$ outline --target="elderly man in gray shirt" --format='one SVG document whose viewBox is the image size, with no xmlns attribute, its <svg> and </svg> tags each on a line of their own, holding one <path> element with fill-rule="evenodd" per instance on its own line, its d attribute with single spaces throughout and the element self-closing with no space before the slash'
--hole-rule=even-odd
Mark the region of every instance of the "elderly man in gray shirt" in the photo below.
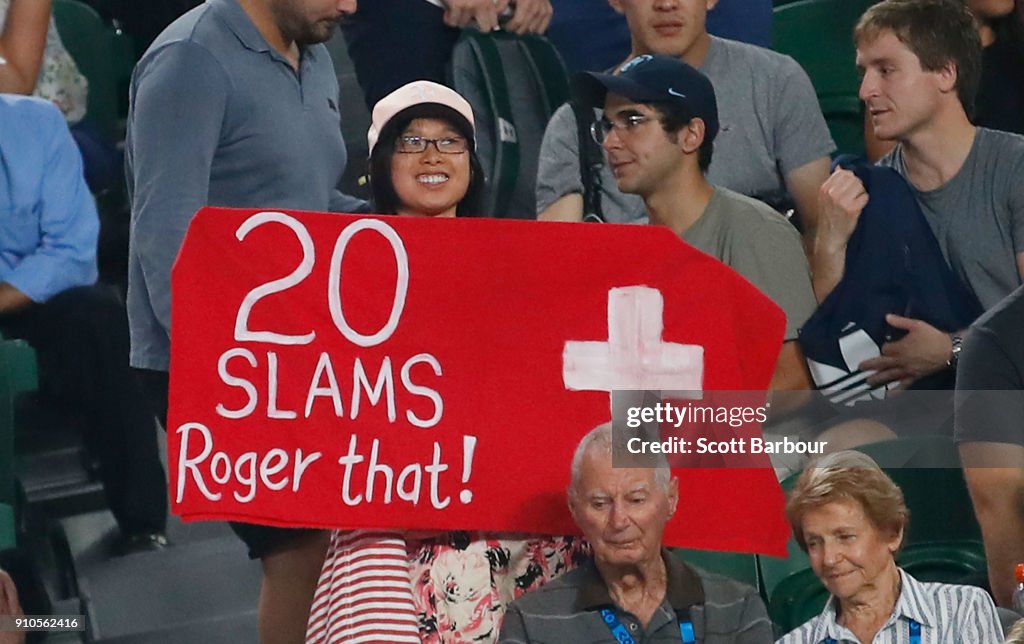
<svg viewBox="0 0 1024 644">
<path fill-rule="evenodd" d="M 638 643 L 762 644 L 773 641 L 772 626 L 765 607 L 755 589 L 721 576 L 694 569 L 661 547 L 663 529 L 677 508 L 679 498 L 677 484 L 663 455 L 656 456 L 652 467 L 612 467 L 612 447 L 617 439 L 609 423 L 595 428 L 583 438 L 574 453 L 568 503 L 574 519 L 593 548 L 593 560 L 513 602 L 506 613 L 499 640 L 500 644 L 522 644 L 548 642 Z"/>
<path fill-rule="evenodd" d="M 132 209 L 129 267 L 128 311 L 131 333 L 131 365 L 141 370 L 148 390 L 166 419 L 171 319 L 171 268 L 192 217 L 204 205 L 356 212 L 366 205 L 336 190 L 347 160 L 339 122 L 337 78 L 324 44 L 342 17 L 355 11 L 357 0 L 210 0 L 176 20 L 157 38 L 138 63 L 132 78 L 126 147 L 127 177 Z M 328 539 L 325 533 L 235 524 L 231 525 L 248 546 L 251 557 L 261 559 L 263 573 L 259 613 L 261 642 L 302 642 L 309 608 Z"/>
</svg>

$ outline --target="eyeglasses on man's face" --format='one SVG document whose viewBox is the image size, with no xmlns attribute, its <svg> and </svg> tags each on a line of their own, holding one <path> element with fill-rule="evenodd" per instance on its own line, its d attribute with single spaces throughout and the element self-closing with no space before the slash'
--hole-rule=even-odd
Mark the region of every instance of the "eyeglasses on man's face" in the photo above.
<svg viewBox="0 0 1024 644">
<path fill-rule="evenodd" d="M 617 130 L 620 134 L 630 134 L 646 123 L 654 120 L 654 117 L 637 113 L 633 113 L 618 116 L 610 121 L 606 116 L 591 124 L 591 134 L 593 138 L 598 144 L 602 144 L 613 129 Z"/>
<path fill-rule="evenodd" d="M 425 152 L 429 145 L 433 144 L 436 150 L 443 154 L 458 154 L 465 153 L 468 149 L 468 144 L 467 139 L 460 137 L 427 138 L 418 136 L 405 135 L 399 137 L 396 143 L 395 151 L 399 153 L 420 153 Z"/>
</svg>

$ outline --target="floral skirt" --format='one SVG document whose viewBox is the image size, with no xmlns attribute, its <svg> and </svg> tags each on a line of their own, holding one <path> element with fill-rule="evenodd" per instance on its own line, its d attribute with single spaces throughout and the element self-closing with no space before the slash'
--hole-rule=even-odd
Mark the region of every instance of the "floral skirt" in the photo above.
<svg viewBox="0 0 1024 644">
<path fill-rule="evenodd" d="M 589 547 L 581 537 L 548 537 L 499 533 L 451 532 L 439 538 L 409 543 L 410 567 L 421 640 L 424 644 L 493 642 L 497 639 L 506 607 L 522 594 L 539 587 L 583 562 L 589 555 Z"/>
<path fill-rule="evenodd" d="M 589 557 L 589 546 L 580 537 L 557 537 L 500 533 L 454 532 L 423 539 L 396 533 L 361 531 L 334 531 L 314 600 L 307 633 L 307 644 L 338 642 L 353 644 L 377 642 L 421 642 L 425 644 L 484 643 L 496 642 L 505 609 L 514 599 L 577 566 Z"/>
</svg>

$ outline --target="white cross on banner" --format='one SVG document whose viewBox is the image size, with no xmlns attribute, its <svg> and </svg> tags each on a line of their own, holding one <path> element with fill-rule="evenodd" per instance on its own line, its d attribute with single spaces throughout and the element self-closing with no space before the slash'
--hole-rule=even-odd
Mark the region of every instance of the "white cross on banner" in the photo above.
<svg viewBox="0 0 1024 644">
<path fill-rule="evenodd" d="M 666 342 L 662 340 L 664 300 L 659 289 L 642 286 L 611 288 L 608 295 L 608 341 L 566 341 L 563 353 L 563 382 L 568 389 L 577 391 L 664 390 L 666 395 L 673 391 L 688 392 L 688 397 L 703 389 L 704 351 L 702 346 Z"/>
</svg>

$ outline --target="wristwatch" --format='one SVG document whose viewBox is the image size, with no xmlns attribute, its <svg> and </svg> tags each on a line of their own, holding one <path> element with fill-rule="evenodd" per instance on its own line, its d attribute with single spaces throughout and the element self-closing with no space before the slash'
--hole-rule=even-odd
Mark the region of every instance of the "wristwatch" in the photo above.
<svg viewBox="0 0 1024 644">
<path fill-rule="evenodd" d="M 951 367 L 955 370 L 957 366 L 963 346 L 963 337 L 956 334 L 950 334 L 951 344 L 951 355 L 947 362 L 947 366 Z"/>
</svg>

